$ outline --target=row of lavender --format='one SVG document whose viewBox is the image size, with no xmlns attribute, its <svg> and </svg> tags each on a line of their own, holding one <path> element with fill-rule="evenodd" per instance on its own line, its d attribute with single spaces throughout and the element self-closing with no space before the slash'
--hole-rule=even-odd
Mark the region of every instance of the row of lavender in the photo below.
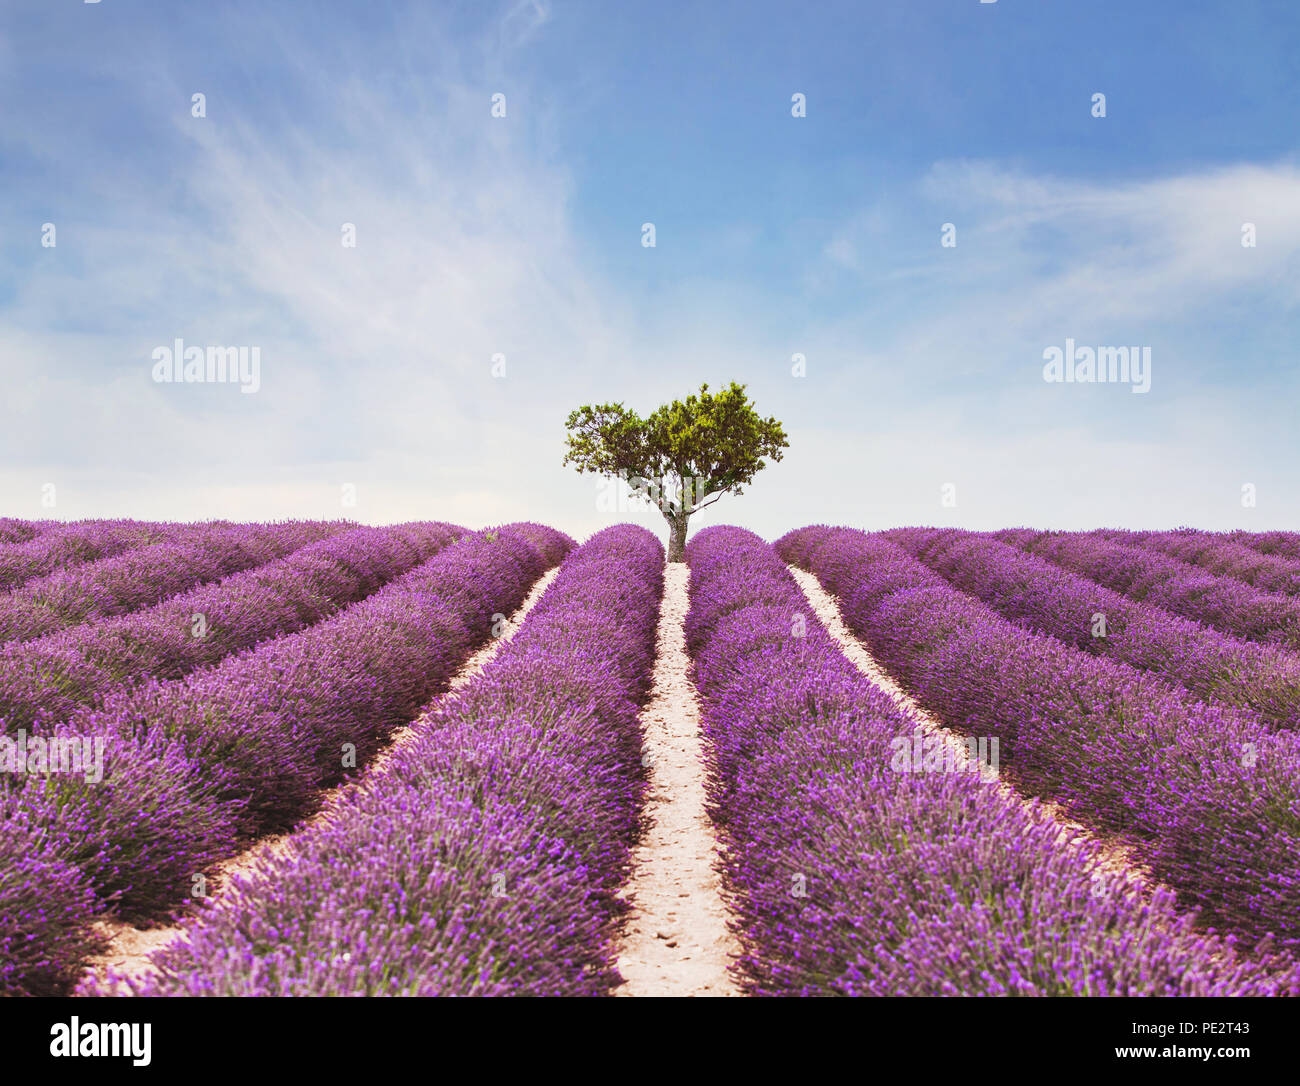
<svg viewBox="0 0 1300 1086">
<path fill-rule="evenodd" d="M 973 773 L 900 771 L 895 756 L 899 739 L 910 749 L 919 725 L 853 666 L 807 608 L 807 600 L 768 544 L 740 528 L 710 528 L 688 546 L 692 598 L 686 633 L 704 703 L 704 728 L 711 761 L 713 815 L 726 837 L 724 879 L 738 922 L 746 987 L 756 994 L 943 995 L 1176 995 L 1300 993 L 1300 972 L 1288 965 L 1280 975 L 1239 959 L 1223 940 L 1195 932 L 1164 890 L 1147 902 L 1127 881 L 1106 873 L 1094 848 L 1061 842 L 1053 820 Z"/>
<path fill-rule="evenodd" d="M 1236 532 L 1228 534 L 1233 541 L 1241 542 L 1261 553 L 1300 561 L 1300 532 L 1269 531 L 1258 533 Z"/>
<path fill-rule="evenodd" d="M 1100 537 L 1124 544 L 1149 548 L 1218 574 L 1234 578 L 1263 591 L 1292 596 L 1300 595 L 1300 558 L 1289 556 L 1282 541 L 1260 537 L 1247 541 L 1236 537 L 1185 529 L 1168 532 L 1138 532 L 1102 529 L 1096 533 Z"/>
<path fill-rule="evenodd" d="M 1300 656 L 1277 647 L 1241 640 L 1146 603 L 1140 603 L 989 536 L 956 529 L 911 528 L 882 533 L 956 586 L 1016 623 L 1054 637 L 1075 648 L 1163 675 L 1201 698 L 1235 706 L 1278 728 L 1300 729 Z"/>
<path fill-rule="evenodd" d="M 186 901 L 205 867 L 242 849 L 249 837 L 289 826 L 319 802 L 321 791 L 364 763 L 392 728 L 407 721 L 491 631 L 494 614 L 517 607 L 538 575 L 572 548 L 573 540 L 538 525 L 516 525 L 468 536 L 376 593 L 324 622 L 223 661 L 220 665 L 173 682 L 153 681 L 108 695 L 100 709 L 82 711 L 52 730 L 50 741 L 75 741 L 74 750 L 97 748 L 95 773 L 8 774 L 0 785 L 0 991 L 58 991 L 68 986 L 97 942 L 90 921 L 110 909 L 126 919 L 151 919 Z"/>
<path fill-rule="evenodd" d="M 159 976 L 131 987 L 149 995 L 500 995 L 604 995 L 619 981 L 612 961 L 619 888 L 628 874 L 645 781 L 637 713 L 649 687 L 662 578 L 663 546 L 641 527 L 617 526 L 596 535 L 568 558 L 517 634 L 476 680 L 432 709 L 419 736 L 332 808 L 327 818 L 292 836 L 281 854 L 267 861 L 193 921 L 187 938 L 161 953 Z"/>
<path fill-rule="evenodd" d="M 1248 577 L 1249 563 L 1216 563 L 1216 572 L 1157 548 L 1157 542 L 1186 555 L 1204 554 L 1204 549 L 1179 542 L 1178 533 L 1159 533 L 1148 536 L 1144 545 L 1132 545 L 1107 537 L 1106 533 L 1062 533 L 1009 528 L 993 536 L 1127 596 L 1212 627 L 1234 637 L 1275 645 L 1291 651 L 1300 650 L 1300 598 L 1254 587 L 1231 571 L 1238 569 Z"/>
<path fill-rule="evenodd" d="M 154 543 L 84 565 L 61 569 L 0 597 L 0 642 L 30 640 L 76 624 L 129 613 L 153 605 L 190 588 L 269 563 L 313 542 L 339 534 L 351 525 L 341 521 L 237 525 L 224 524 L 202 525 L 185 533 L 185 538 Z"/>
<path fill-rule="evenodd" d="M 812 571 L 839 600 L 847 624 L 920 703 L 956 729 L 1000 738 L 1003 763 L 1025 791 L 1057 800 L 1082 820 L 1128 837 L 1155 874 L 1178 891 L 1183 906 L 1201 909 L 1204 920 L 1266 950 L 1271 938 L 1294 954 L 1300 945 L 1300 735 L 1270 730 L 1234 711 L 1201 702 L 1152 675 L 1080 652 L 1049 636 L 1023 630 L 959 591 L 889 540 L 850 529 L 811 527 L 789 534 L 776 544 L 782 558 Z"/>
<path fill-rule="evenodd" d="M 0 517 L 0 545 L 28 542 L 47 531 L 61 525 L 62 522 L 47 520 L 32 521 L 9 517 Z"/>
<path fill-rule="evenodd" d="M 0 646 L 0 731 L 50 727 L 82 708 L 98 705 L 107 693 L 144 678 L 175 679 L 260 643 L 309 627 L 375 591 L 425 561 L 466 532 L 462 527 L 434 522 L 401 525 L 385 528 L 357 527 L 309 545 L 277 561 L 169 599 L 156 606 L 113 619 L 75 627 L 34 641 Z"/>
<path fill-rule="evenodd" d="M 0 544 L 0 591 L 11 591 L 39 578 L 156 543 L 187 541 L 218 526 L 237 527 L 229 522 L 185 523 L 163 523 L 126 520 L 92 520 L 47 528 L 26 541 Z"/>
<path fill-rule="evenodd" d="M 1258 577 L 1264 582 L 1258 586 L 1270 591 L 1285 591 L 1287 585 L 1294 585 L 1294 567 L 1275 563 L 1300 562 L 1300 532 L 1277 531 L 1251 532 L 1240 530 L 1218 532 L 1188 528 L 1172 530 L 1142 531 L 1101 529 L 1089 534 L 1130 543 L 1142 543 L 1150 539 L 1177 540 L 1172 551 L 1181 557 L 1190 554 L 1197 555 L 1186 559 L 1211 569 L 1252 582 Z"/>
</svg>

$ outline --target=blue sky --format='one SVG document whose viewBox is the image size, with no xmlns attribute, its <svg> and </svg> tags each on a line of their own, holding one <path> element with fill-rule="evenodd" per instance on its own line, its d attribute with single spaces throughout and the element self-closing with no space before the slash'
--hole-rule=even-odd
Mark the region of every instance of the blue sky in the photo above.
<svg viewBox="0 0 1300 1086">
<path fill-rule="evenodd" d="M 787 426 L 792 448 L 740 498 L 727 498 L 696 519 L 742 523 L 771 537 L 802 523 L 1295 528 L 1300 503 L 1297 354 L 1300 305 L 1300 10 L 1293 3 L 943 2 L 883 3 L 295 3 L 9 2 L 0 13 L 0 245 L 0 492 L 7 515 L 198 517 L 350 516 L 376 522 L 431 516 L 474 525 L 530 517 L 582 534 L 615 519 L 654 519 L 607 505 L 608 490 L 562 466 L 564 416 L 579 403 L 619 399 L 640 409 L 735 378 Z M 155 383 L 151 351 L 175 341 L 260 347 L 261 387 Z M 1151 388 L 1043 381 L 1043 351 L 1067 343 L 1151 347 Z M 340 245 L 341 224 L 356 224 L 356 248 Z M 641 246 L 642 223 L 655 223 L 656 247 Z M 942 224 L 955 224 L 956 247 L 940 246 Z M 191 116 L 192 94 L 206 95 L 206 117 Z M 44 223 L 55 223 L 57 245 L 41 246 Z M 791 116 L 793 94 L 806 96 L 806 117 Z M 1093 94 L 1106 94 L 1106 117 L 1093 117 Z M 1243 223 L 1255 224 L 1256 246 L 1241 245 Z"/>
</svg>

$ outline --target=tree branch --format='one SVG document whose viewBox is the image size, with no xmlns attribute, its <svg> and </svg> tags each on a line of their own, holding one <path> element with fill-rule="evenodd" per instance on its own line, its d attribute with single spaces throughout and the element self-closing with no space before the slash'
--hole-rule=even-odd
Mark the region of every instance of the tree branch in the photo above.
<svg viewBox="0 0 1300 1086">
<path fill-rule="evenodd" d="M 712 500 L 697 504 L 695 506 L 692 510 L 693 513 L 716 503 L 726 492 L 717 494 Z"/>
</svg>

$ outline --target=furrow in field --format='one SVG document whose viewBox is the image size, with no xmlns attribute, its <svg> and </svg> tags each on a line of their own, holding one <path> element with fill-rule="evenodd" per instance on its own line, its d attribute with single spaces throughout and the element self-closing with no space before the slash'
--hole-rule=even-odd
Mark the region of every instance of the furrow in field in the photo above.
<svg viewBox="0 0 1300 1086">
<path fill-rule="evenodd" d="M 740 949 L 729 929 L 716 864 L 716 838 L 708 815 L 698 696 L 690 676 L 682 623 L 689 607 L 687 566 L 674 562 L 666 568 L 664 597 L 657 631 L 655 671 L 651 699 L 640 714 L 651 780 L 646 809 L 648 827 L 634 854 L 636 866 L 624 894 L 632 906 L 618 958 L 618 969 L 626 982 L 615 991 L 626 996 L 738 995 L 727 968 Z"/>
<path fill-rule="evenodd" d="M 1245 544 L 1219 534 L 1180 530 L 1171 532 L 1138 532 L 1104 531 L 1097 533 L 1107 539 L 1162 553 L 1214 574 L 1230 577 L 1244 582 L 1257 590 L 1291 596 L 1300 596 L 1300 562 L 1275 554 L 1262 553 Z"/>
<path fill-rule="evenodd" d="M 1227 534 L 1229 538 L 1263 554 L 1276 556 L 1291 560 L 1300 561 L 1300 533 L 1281 531 L 1275 531 L 1255 533 L 1236 531 Z"/>
<path fill-rule="evenodd" d="M 187 539 L 199 531 L 217 524 L 165 524 L 124 520 L 98 520 L 78 522 L 57 526 L 24 542 L 0 544 L 0 591 L 11 591 L 39 578 L 155 543 Z"/>
<path fill-rule="evenodd" d="M 49 521 L 30 521 L 8 517 L 0 517 L 0 545 L 15 543 L 25 543 L 48 531 L 59 522 Z"/>
<path fill-rule="evenodd" d="M 966 743 L 923 707 L 895 681 L 845 625 L 836 601 L 821 585 L 812 573 L 791 565 L 787 567 L 807 598 L 814 613 L 851 663 L 892 700 L 899 710 L 915 721 L 922 732 L 939 739 L 953 751 L 954 757 L 965 758 L 967 751 Z M 1059 804 L 1049 799 L 1026 799 L 1000 778 L 991 784 L 1008 803 L 1033 805 L 1048 814 L 1059 826 L 1058 843 L 1083 842 L 1092 847 L 1100 858 L 1100 868 L 1131 884 L 1134 889 L 1148 894 L 1161 885 L 1132 844 L 1114 836 L 1100 837 L 1081 823 L 1068 817 Z"/>
</svg>

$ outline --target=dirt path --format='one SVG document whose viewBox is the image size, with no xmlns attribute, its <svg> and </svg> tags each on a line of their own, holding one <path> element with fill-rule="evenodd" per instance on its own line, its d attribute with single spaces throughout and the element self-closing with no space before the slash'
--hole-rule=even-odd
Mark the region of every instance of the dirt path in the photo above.
<svg viewBox="0 0 1300 1086">
<path fill-rule="evenodd" d="M 646 812 L 651 824 L 635 853 L 636 867 L 623 895 L 633 904 L 616 964 L 626 982 L 615 993 L 630 996 L 716 996 L 740 994 L 726 969 L 740 948 L 726 926 L 727 914 L 721 895 L 721 880 L 714 867 L 716 838 L 706 810 L 705 777 L 697 691 L 690 679 L 683 624 L 688 608 L 688 567 L 683 563 L 668 564 L 657 636 L 657 657 L 652 694 L 641 716 L 651 767 L 651 785 Z"/>
<path fill-rule="evenodd" d="M 184 932 L 180 924 L 143 930 L 121 922 L 101 921 L 95 927 L 110 940 L 106 952 L 89 960 L 83 979 L 93 976 L 102 981 L 110 967 L 118 974 L 141 978 L 153 970 L 148 958 Z M 310 825 L 327 819 L 337 799 L 349 786 L 343 785 L 325 793 L 321 807 L 301 825 L 288 833 L 266 837 L 244 852 L 218 864 L 207 872 L 209 896 L 218 897 L 222 887 L 233 876 L 250 874 L 259 861 L 283 853 L 289 839 Z M 450 681 L 444 699 L 476 678 L 488 662 L 515 633 L 528 613 L 559 572 L 557 566 L 543 574 L 534 585 L 524 602 L 507 620 L 500 636 L 489 641 L 473 654 Z M 374 773 L 422 729 L 425 718 L 423 714 L 419 719 L 392 732 L 384 749 L 366 765 L 365 773 Z"/>
<path fill-rule="evenodd" d="M 802 589 L 816 615 L 852 663 L 900 707 L 918 721 L 924 734 L 938 736 L 954 747 L 961 758 L 965 757 L 967 749 L 963 738 L 946 727 L 899 686 L 843 622 L 836 600 L 822 588 L 815 575 L 789 565 L 789 570 Z M 1040 817 L 1049 818 L 1060 827 L 1059 841 L 1093 845 L 1099 849 L 1103 857 L 1101 866 L 1108 872 L 1126 879 L 1139 893 L 1148 894 L 1158 885 L 1157 879 L 1129 845 L 1114 838 L 1099 836 L 1082 824 L 1068 817 L 1058 803 L 1027 799 L 1000 779 L 989 783 L 1011 801 L 1024 806 L 1037 806 Z"/>
</svg>

